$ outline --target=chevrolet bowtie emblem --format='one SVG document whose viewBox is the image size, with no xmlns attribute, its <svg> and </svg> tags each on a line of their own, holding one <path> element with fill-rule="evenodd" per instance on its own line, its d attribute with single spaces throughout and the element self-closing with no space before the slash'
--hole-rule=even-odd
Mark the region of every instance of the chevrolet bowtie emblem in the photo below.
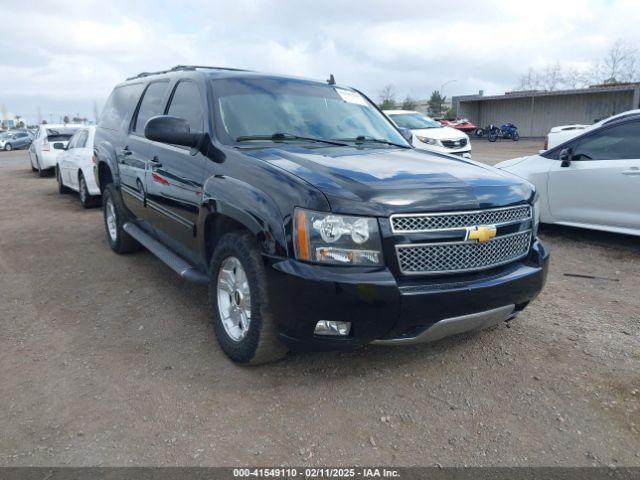
<svg viewBox="0 0 640 480">
<path fill-rule="evenodd" d="M 477 227 L 470 227 L 467 231 L 467 240 L 475 240 L 481 243 L 487 242 L 496 236 L 496 226 L 479 226 Z"/>
</svg>

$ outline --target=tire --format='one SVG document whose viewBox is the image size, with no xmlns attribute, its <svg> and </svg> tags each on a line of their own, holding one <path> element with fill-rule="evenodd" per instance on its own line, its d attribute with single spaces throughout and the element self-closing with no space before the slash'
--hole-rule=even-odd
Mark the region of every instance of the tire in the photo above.
<svg viewBox="0 0 640 480">
<path fill-rule="evenodd" d="M 497 138 L 498 138 L 498 134 L 495 132 L 489 132 L 488 137 L 489 142 L 496 142 Z"/>
<path fill-rule="evenodd" d="M 481 128 L 477 128 L 479 129 L 476 129 L 475 133 L 477 137 L 482 137 L 484 134 L 485 133 L 483 129 Z"/>
<path fill-rule="evenodd" d="M 8 144 L 5 144 L 4 150 L 7 151 L 12 151 L 13 149 L 12 145 L 10 143 L 6 143 Z"/>
<path fill-rule="evenodd" d="M 270 309 L 264 265 L 255 238 L 248 232 L 239 231 L 225 234 L 220 240 L 212 256 L 210 268 L 209 298 L 211 319 L 218 342 L 226 355 L 237 364 L 256 365 L 275 361 L 285 356 L 288 350 L 278 337 L 278 329 L 274 316 Z M 235 309 L 240 312 L 236 318 L 241 318 L 237 327 L 231 326 L 231 315 L 224 323 L 222 312 Z M 249 296 L 249 304 L 245 304 L 247 292 Z M 227 280 L 220 281 L 221 276 L 225 277 L 225 271 Z M 235 272 L 231 277 L 229 272 Z M 223 288 L 224 282 L 228 288 Z"/>
<path fill-rule="evenodd" d="M 98 205 L 97 198 L 89 193 L 87 185 L 82 172 L 79 172 L 79 176 L 78 180 L 79 186 L 79 196 L 82 207 L 86 209 L 92 208 Z"/>
<path fill-rule="evenodd" d="M 513 141 L 517 141 L 521 138 L 520 137 L 518 132 L 514 132 L 511 137 Z"/>
<path fill-rule="evenodd" d="M 121 254 L 130 253 L 141 249 L 142 247 L 139 243 L 124 230 L 123 226 L 129 219 L 120 194 L 115 185 L 111 183 L 106 186 L 103 196 L 103 214 L 108 243 L 114 252 Z"/>
<path fill-rule="evenodd" d="M 34 168 L 31 152 L 29 152 L 29 158 L 31 170 L 33 172 L 37 172 L 38 170 L 35 166 Z"/>
<path fill-rule="evenodd" d="M 55 170 L 56 174 L 56 178 L 58 186 L 58 190 L 59 194 L 65 194 L 70 193 L 70 189 L 64 185 L 61 177 L 61 173 L 59 168 L 57 165 Z"/>
<path fill-rule="evenodd" d="M 49 173 L 47 170 L 43 170 L 40 165 L 38 157 L 36 155 L 36 159 L 38 176 L 40 178 L 48 177 Z"/>
</svg>

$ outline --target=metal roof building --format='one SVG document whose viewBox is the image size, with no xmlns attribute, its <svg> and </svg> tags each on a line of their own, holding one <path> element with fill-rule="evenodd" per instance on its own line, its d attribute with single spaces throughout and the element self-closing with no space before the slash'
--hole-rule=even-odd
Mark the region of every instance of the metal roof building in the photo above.
<svg viewBox="0 0 640 480">
<path fill-rule="evenodd" d="M 508 122 L 514 123 L 519 128 L 521 136 L 536 137 L 545 136 L 553 126 L 569 124 L 591 124 L 595 121 L 628 110 L 640 108 L 640 82 L 611 85 L 600 85 L 582 89 L 550 91 L 534 91 L 508 92 L 504 95 L 484 96 L 481 91 L 478 95 L 457 96 L 453 98 L 453 107 L 457 112 L 459 117 L 467 118 L 478 126 L 493 124 L 499 125 Z"/>
</svg>

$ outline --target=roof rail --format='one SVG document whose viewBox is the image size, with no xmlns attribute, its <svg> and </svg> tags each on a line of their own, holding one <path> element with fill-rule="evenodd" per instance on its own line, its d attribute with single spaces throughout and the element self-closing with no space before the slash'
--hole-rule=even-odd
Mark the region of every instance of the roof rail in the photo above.
<svg viewBox="0 0 640 480">
<path fill-rule="evenodd" d="M 134 76 L 128 78 L 125 80 L 130 80 L 138 78 L 142 78 L 147 77 L 152 75 L 156 75 L 174 72 L 179 71 L 194 71 L 198 69 L 210 69 L 214 70 L 237 71 L 248 71 L 243 69 L 227 67 L 208 66 L 196 65 L 177 65 L 168 70 L 164 70 L 153 72 L 142 72 Z"/>
</svg>

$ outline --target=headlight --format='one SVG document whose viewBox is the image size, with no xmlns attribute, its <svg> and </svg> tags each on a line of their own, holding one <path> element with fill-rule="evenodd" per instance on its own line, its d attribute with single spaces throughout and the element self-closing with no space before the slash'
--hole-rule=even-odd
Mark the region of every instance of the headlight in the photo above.
<svg viewBox="0 0 640 480">
<path fill-rule="evenodd" d="M 540 220 L 539 198 L 537 194 L 534 200 L 532 212 L 533 216 L 533 238 L 537 237 Z"/>
<path fill-rule="evenodd" d="M 294 241 L 296 258 L 307 261 L 329 264 L 346 265 L 365 265 L 376 266 L 382 264 L 381 241 L 377 221 L 373 218 L 346 216 L 323 212 L 318 212 L 297 208 L 294 213 Z"/>
<path fill-rule="evenodd" d="M 426 137 L 418 136 L 416 134 L 416 138 L 422 142 L 427 144 L 437 146 L 439 145 L 439 141 L 438 140 Z"/>
</svg>

